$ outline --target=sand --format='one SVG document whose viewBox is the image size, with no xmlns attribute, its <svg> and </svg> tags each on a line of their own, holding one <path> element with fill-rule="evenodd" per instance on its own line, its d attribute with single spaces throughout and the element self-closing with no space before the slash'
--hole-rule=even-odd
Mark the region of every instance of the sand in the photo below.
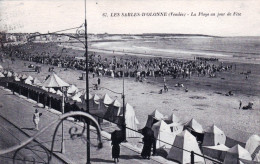
<svg viewBox="0 0 260 164">
<path fill-rule="evenodd" d="M 193 118 L 203 125 L 204 129 L 214 124 L 224 131 L 228 136 L 239 141 L 244 142 L 253 134 L 260 134 L 259 124 L 260 122 L 260 86 L 259 81 L 260 77 L 257 72 L 260 67 L 257 65 L 236 63 L 237 65 L 237 69 L 229 72 L 221 73 L 217 78 L 199 77 L 200 78 L 194 76 L 190 79 L 174 79 L 167 77 L 167 83 L 169 87 L 168 93 L 158 94 L 158 91 L 163 88 L 162 78 L 148 78 L 144 83 L 136 82 L 134 78 L 125 78 L 125 89 L 126 101 L 134 107 L 138 119 L 140 123 L 139 128 L 144 127 L 147 119 L 147 115 L 156 109 L 165 115 L 169 115 L 172 113 L 181 118 L 182 122 L 186 122 Z M 97 83 L 97 77 L 93 78 L 90 74 L 90 93 L 97 93 L 101 96 L 107 93 L 114 99 L 118 98 L 119 101 L 122 102 L 120 95 L 112 93 L 105 88 L 118 92 L 122 92 L 122 88 L 123 82 L 122 78 L 101 77 L 101 85 L 102 89 L 98 90 L 93 90 L 93 84 Z M 65 81 L 71 84 L 75 84 L 78 88 L 85 89 L 85 81 L 79 79 L 81 76 L 82 71 L 69 69 L 66 71 L 62 68 L 55 67 L 55 72 Z M 18 72 L 36 77 L 42 81 L 49 74 L 48 70 L 49 66 L 45 65 L 37 64 L 42 66 L 42 72 L 39 74 L 32 72 L 28 68 L 24 66 L 24 62 L 28 64 L 33 62 L 16 60 L 15 63 L 9 66 Z M 244 106 L 250 101 L 254 101 L 254 110 L 239 110 L 239 100 L 242 100 Z M 241 71 L 245 71 L 250 68 L 253 71 L 248 80 L 245 80 L 245 76 L 240 74 Z M 190 91 L 185 93 L 184 88 L 175 88 L 174 85 L 178 82 L 183 83 Z M 235 94 L 234 96 L 224 96 L 229 90 L 233 90 Z M 0 63 L 6 68 L 8 64 L 6 59 L 6 63 Z M 71 49 L 67 49 L 67 51 L 71 51 Z"/>
</svg>

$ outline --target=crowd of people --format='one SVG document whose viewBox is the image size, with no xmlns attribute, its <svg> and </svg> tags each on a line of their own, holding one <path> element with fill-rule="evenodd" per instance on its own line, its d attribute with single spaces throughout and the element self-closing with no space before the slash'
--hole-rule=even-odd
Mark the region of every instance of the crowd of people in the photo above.
<svg viewBox="0 0 260 164">
<path fill-rule="evenodd" d="M 118 57 L 114 56 L 109 59 L 93 52 L 89 56 L 89 71 L 98 75 L 99 76 L 124 77 L 135 77 L 137 81 L 142 81 L 143 78 L 150 77 L 171 76 L 174 78 L 189 78 L 192 76 L 203 76 L 216 77 L 216 73 L 224 71 L 232 70 L 232 65 L 224 65 L 215 58 L 209 58 L 208 60 L 204 57 L 197 57 L 193 60 L 183 60 L 171 59 L 169 58 L 165 59 L 160 57 L 154 58 L 149 58 L 129 56 Z M 12 47 L 12 51 L 11 56 L 13 58 L 17 57 L 23 60 L 28 61 L 55 66 L 67 69 L 68 68 L 81 70 L 85 70 L 86 68 L 84 57 L 76 57 L 72 55 L 70 56 L 68 55 L 54 54 L 44 52 L 33 54 L 28 51 L 34 47 L 32 47 L 27 50 L 23 47 Z M 64 51 L 65 47 L 60 51 Z"/>
</svg>

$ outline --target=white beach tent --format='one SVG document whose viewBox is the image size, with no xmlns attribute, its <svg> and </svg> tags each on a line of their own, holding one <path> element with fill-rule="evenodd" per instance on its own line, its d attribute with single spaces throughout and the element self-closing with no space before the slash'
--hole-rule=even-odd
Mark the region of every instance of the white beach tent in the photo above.
<svg viewBox="0 0 260 164">
<path fill-rule="evenodd" d="M 253 135 L 250 137 L 249 138 L 246 143 L 245 149 L 248 150 L 249 154 L 250 153 L 253 160 L 254 161 L 260 162 L 260 137 L 257 135 Z"/>
<path fill-rule="evenodd" d="M 6 77 L 12 77 L 12 72 L 8 71 Z"/>
<path fill-rule="evenodd" d="M 16 81 L 20 81 L 20 80 L 17 76 L 13 79 Z"/>
<path fill-rule="evenodd" d="M 25 82 L 25 84 L 33 85 L 32 84 L 33 77 L 29 76 L 28 76 L 24 82 Z"/>
<path fill-rule="evenodd" d="M 0 77 L 5 77 L 3 73 L 1 71 L 0 73 Z"/>
<path fill-rule="evenodd" d="M 206 146 L 214 146 L 222 144 L 225 144 L 226 140 L 226 136 L 223 131 L 218 128 L 217 126 L 213 125 L 209 128 L 209 129 L 205 131 L 204 135 L 203 144 L 201 145 Z"/>
<path fill-rule="evenodd" d="M 107 105 L 109 105 L 113 103 L 114 101 L 114 100 L 110 98 L 108 94 L 105 94 L 102 99 L 102 102 Z"/>
<path fill-rule="evenodd" d="M 49 91 L 47 90 L 49 89 L 43 86 L 40 88 L 45 91 Z"/>
<path fill-rule="evenodd" d="M 43 86 L 45 86 L 46 88 L 59 87 L 57 88 L 63 87 L 67 87 L 71 86 L 69 84 L 65 82 L 53 72 L 48 78 L 47 80 L 43 82 Z"/>
<path fill-rule="evenodd" d="M 171 132 L 175 134 L 176 135 L 180 133 L 184 130 L 184 124 L 179 122 L 175 123 L 177 122 L 172 122 L 174 123 L 168 124 L 170 126 Z"/>
<path fill-rule="evenodd" d="M 49 87 L 48 92 L 55 93 L 57 92 L 52 88 L 50 88 Z"/>
<path fill-rule="evenodd" d="M 120 102 L 116 99 L 112 104 L 112 105 L 109 106 L 104 116 L 104 118 L 113 122 L 115 122 L 117 120 L 117 116 L 119 116 L 121 111 L 122 106 Z"/>
<path fill-rule="evenodd" d="M 58 89 L 56 93 L 58 95 L 62 96 L 63 93 Z"/>
<path fill-rule="evenodd" d="M 175 115 L 174 114 L 173 112 L 171 115 L 170 115 L 166 118 L 164 120 L 167 124 L 174 123 L 174 122 L 177 123 L 181 122 L 179 118 Z"/>
<path fill-rule="evenodd" d="M 146 123 L 146 127 L 147 127 L 151 128 L 154 123 L 158 121 L 163 119 L 164 117 L 165 116 L 158 111 L 159 110 L 154 110 L 150 115 L 149 113 L 148 118 Z"/>
<path fill-rule="evenodd" d="M 176 136 L 176 134 L 172 133 L 169 125 L 168 125 L 162 120 L 159 121 L 153 124 L 152 129 L 154 132 L 154 137 L 157 139 L 156 144 L 156 148 L 164 147 L 165 148 L 171 148 L 171 146 L 173 143 Z"/>
<path fill-rule="evenodd" d="M 197 133 L 204 133 L 204 131 L 201 124 L 200 124 L 193 118 L 185 125 L 187 129 L 191 130 Z"/>
<path fill-rule="evenodd" d="M 29 75 L 26 79 L 27 81 L 27 79 L 31 81 L 33 80 L 33 77 Z"/>
<path fill-rule="evenodd" d="M 42 84 L 38 78 L 34 78 L 33 81 L 33 85 L 39 86 L 43 85 Z"/>
<path fill-rule="evenodd" d="M 25 84 L 32 85 L 32 81 L 28 79 L 27 78 L 24 82 Z"/>
<path fill-rule="evenodd" d="M 107 111 L 107 110 L 110 104 L 111 106 L 112 104 L 114 101 L 114 100 L 110 98 L 108 94 L 105 94 L 100 101 L 100 107 L 99 105 L 100 109 L 100 110 Z"/>
<path fill-rule="evenodd" d="M 81 97 L 80 99 L 81 94 L 82 93 L 78 92 L 73 96 L 72 95 L 71 99 L 78 102 L 82 102 Z"/>
<path fill-rule="evenodd" d="M 239 145 L 238 144 L 228 150 L 225 156 L 224 160 L 224 164 L 243 164 L 246 162 L 241 162 L 244 160 L 247 162 L 245 163 L 250 162 L 252 159 L 250 153 L 245 149 Z"/>
<path fill-rule="evenodd" d="M 134 132 L 137 131 L 138 130 L 137 128 L 137 124 L 139 124 L 139 122 L 136 117 L 134 109 L 131 105 L 127 103 L 125 107 L 125 119 L 126 127 L 128 127 L 127 129 L 126 130 L 126 136 L 129 137 L 140 137 L 140 134 L 136 132 Z M 131 130 L 130 129 L 133 129 L 134 131 Z M 131 128 L 129 129 L 128 129 L 129 128 Z"/>
<path fill-rule="evenodd" d="M 78 93 L 78 88 L 74 85 L 73 84 L 71 85 L 70 86 L 67 91 L 67 93 L 72 94 L 76 93 L 77 91 Z"/>
<path fill-rule="evenodd" d="M 28 76 L 25 74 L 24 73 L 21 77 L 22 81 L 23 80 L 27 79 Z"/>
<path fill-rule="evenodd" d="M 204 146 L 202 147 L 203 153 L 203 154 L 218 160 L 223 161 L 225 157 L 226 153 L 229 149 L 228 147 L 223 144 L 219 144 L 221 145 L 211 146 Z"/>
<path fill-rule="evenodd" d="M 95 110 L 101 109 L 100 108 L 100 97 L 96 94 L 94 94 L 93 98 L 89 100 L 90 102 L 90 107 L 91 107 Z"/>
<path fill-rule="evenodd" d="M 174 146 L 172 146 L 168 154 L 167 158 L 177 161 L 183 164 L 190 163 L 191 161 L 191 153 L 183 150 L 182 149 L 188 150 L 189 151 L 194 151 L 194 153 L 202 155 L 195 137 L 187 130 L 184 130 L 183 132 L 177 135 L 176 136 L 173 144 Z M 200 156 L 196 155 L 194 155 L 194 162 L 197 162 L 204 163 L 204 159 Z M 175 145 L 177 147 L 174 147 Z M 183 148 L 181 149 L 178 148 Z"/>
</svg>

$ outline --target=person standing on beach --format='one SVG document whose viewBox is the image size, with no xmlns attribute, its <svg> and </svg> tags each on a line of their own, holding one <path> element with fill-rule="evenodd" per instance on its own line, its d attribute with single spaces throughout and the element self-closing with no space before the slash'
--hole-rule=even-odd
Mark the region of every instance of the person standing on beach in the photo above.
<svg viewBox="0 0 260 164">
<path fill-rule="evenodd" d="M 242 105 L 242 101 L 240 99 L 239 101 L 239 109 L 241 109 Z"/>
<path fill-rule="evenodd" d="M 99 77 L 97 81 L 98 83 L 99 86 L 101 83 L 101 79 Z"/>
<path fill-rule="evenodd" d="M 33 115 L 33 121 L 35 125 L 35 130 L 39 131 L 37 130 L 39 130 L 39 126 L 38 126 L 40 119 L 40 115 L 41 117 L 42 113 L 39 113 L 37 108 L 36 110 L 35 108 L 35 113 Z"/>
</svg>

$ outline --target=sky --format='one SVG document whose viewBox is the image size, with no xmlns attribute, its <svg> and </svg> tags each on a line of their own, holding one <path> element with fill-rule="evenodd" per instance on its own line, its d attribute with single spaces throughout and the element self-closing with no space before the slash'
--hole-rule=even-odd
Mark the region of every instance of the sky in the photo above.
<svg viewBox="0 0 260 164">
<path fill-rule="evenodd" d="M 86 11 L 87 17 L 88 33 L 132 34 L 151 33 L 167 33 L 190 34 L 200 34 L 220 36 L 260 36 L 260 0 L 87 0 Z M 42 33 L 53 32 L 74 27 L 78 27 L 84 23 L 85 4 L 83 0 L 0 0 L 0 32 L 14 32 L 31 33 L 38 32 Z M 161 16 L 150 15 L 159 12 Z M 182 16 L 174 16 L 171 14 L 181 14 Z M 68 32 L 74 32 L 77 30 L 69 30 Z M 222 16 L 218 16 L 218 13 L 222 13 Z M 231 15 L 227 16 L 228 12 Z M 129 14 L 133 16 L 128 16 Z"/>
</svg>

